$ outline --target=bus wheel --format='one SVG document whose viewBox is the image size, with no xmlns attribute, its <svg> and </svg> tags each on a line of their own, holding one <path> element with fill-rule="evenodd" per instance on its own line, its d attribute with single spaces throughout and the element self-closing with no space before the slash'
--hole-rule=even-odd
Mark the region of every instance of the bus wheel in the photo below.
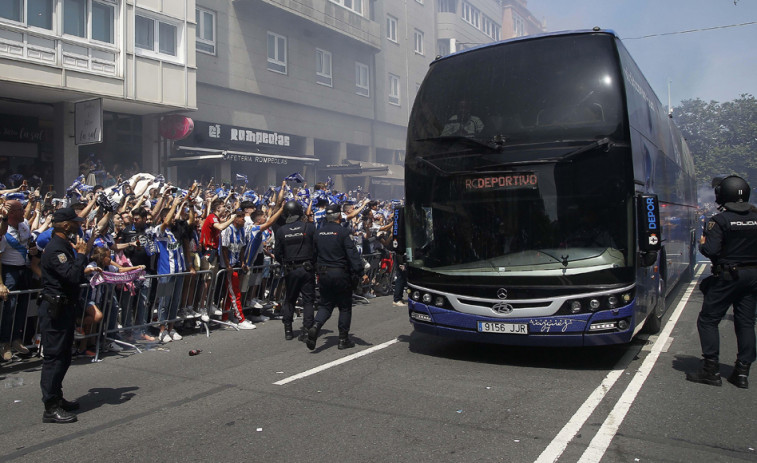
<svg viewBox="0 0 757 463">
<path fill-rule="evenodd" d="M 696 257 L 696 250 L 693 246 L 690 252 L 689 264 L 684 272 L 683 277 L 685 281 L 689 281 L 693 280 L 695 275 Z"/>
<path fill-rule="evenodd" d="M 653 310 L 651 312 L 647 317 L 642 332 L 649 334 L 658 334 L 661 328 L 662 318 L 666 310 L 665 301 L 665 280 L 660 276 L 658 286 L 658 290 L 656 299 L 656 303 Z"/>
</svg>

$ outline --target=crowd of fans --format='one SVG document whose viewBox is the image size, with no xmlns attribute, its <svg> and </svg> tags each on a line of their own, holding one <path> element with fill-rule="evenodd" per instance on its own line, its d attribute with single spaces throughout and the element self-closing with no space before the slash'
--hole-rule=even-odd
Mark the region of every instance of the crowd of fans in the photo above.
<svg viewBox="0 0 757 463">
<path fill-rule="evenodd" d="M 281 208 L 286 201 L 302 202 L 305 219 L 321 224 L 327 204 L 341 204 L 345 225 L 351 229 L 358 248 L 364 255 L 386 255 L 387 233 L 391 226 L 394 201 L 377 201 L 364 191 L 337 192 L 330 178 L 309 188 L 299 173 L 292 174 L 276 186 L 250 188 L 244 175 L 237 175 L 233 181 L 174 185 L 160 176 L 136 174 L 127 179 L 115 178 L 92 161 L 82 165 L 81 174 L 64 192 L 43 191 L 42 182 L 14 179 L 15 187 L 0 190 L 0 236 L 1 283 L 0 361 L 10 361 L 15 354 L 27 355 L 35 332 L 35 317 L 27 317 L 31 290 L 39 287 L 41 272 L 38 260 L 52 233 L 52 213 L 60 207 L 73 207 L 84 220 L 80 234 L 93 244 L 86 275 L 91 278 L 126 273 L 130 279 L 104 278 L 105 282 L 118 281 L 118 285 L 95 285 L 83 290 L 79 310 L 76 353 L 93 357 L 93 339 L 103 339 L 100 349 L 119 351 L 129 344 L 141 341 L 165 343 L 181 339 L 179 322 L 210 319 L 240 329 L 254 329 L 253 322 L 262 322 L 277 314 L 281 284 L 270 284 L 275 276 L 273 231 L 281 221 Z M 245 276 L 237 289 L 225 284 L 222 269 L 240 267 Z M 373 286 L 357 290 L 366 298 L 375 297 Z M 94 332 L 107 334 L 94 337 Z"/>
</svg>

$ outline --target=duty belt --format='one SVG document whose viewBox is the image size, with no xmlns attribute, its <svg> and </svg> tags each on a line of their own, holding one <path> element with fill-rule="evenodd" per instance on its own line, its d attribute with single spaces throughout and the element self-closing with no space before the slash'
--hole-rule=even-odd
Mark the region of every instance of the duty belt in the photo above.
<svg viewBox="0 0 757 463">
<path fill-rule="evenodd" d="M 53 305 L 59 306 L 63 306 L 68 305 L 69 301 L 67 297 L 63 295 L 53 295 L 42 292 L 38 293 L 38 302 L 45 301 Z"/>
<path fill-rule="evenodd" d="M 319 265 L 317 268 L 318 272 L 321 273 L 325 272 L 329 270 L 342 270 L 347 271 L 346 267 L 340 266 L 333 266 Z"/>
<path fill-rule="evenodd" d="M 306 261 L 302 261 L 285 263 L 284 266 L 287 270 L 292 270 L 297 269 L 302 267 L 309 271 L 312 271 L 313 267 L 312 261 L 308 260 L 304 260 Z"/>
<path fill-rule="evenodd" d="M 713 266 L 714 273 L 718 274 L 722 272 L 729 272 L 733 270 L 750 269 L 757 269 L 757 263 L 747 263 L 741 264 L 735 263 L 733 264 L 720 264 Z"/>
</svg>

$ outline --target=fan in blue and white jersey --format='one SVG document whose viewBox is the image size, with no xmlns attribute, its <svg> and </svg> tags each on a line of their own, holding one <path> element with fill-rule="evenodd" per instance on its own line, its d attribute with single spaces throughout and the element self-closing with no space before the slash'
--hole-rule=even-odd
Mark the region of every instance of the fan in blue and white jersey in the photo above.
<svg viewBox="0 0 757 463">
<path fill-rule="evenodd" d="M 220 259 L 219 263 L 221 267 L 226 268 L 235 267 L 239 266 L 242 261 L 241 257 L 244 249 L 248 242 L 248 237 L 245 231 L 243 211 L 239 210 L 231 226 L 228 227 L 222 231 L 219 243 L 220 248 L 219 253 Z"/>
<path fill-rule="evenodd" d="M 169 227 L 164 227 L 162 224 L 149 229 L 148 234 L 152 237 L 158 248 L 157 269 L 159 275 L 181 273 L 186 271 L 186 265 L 184 251 L 182 243 L 176 237 Z"/>
</svg>

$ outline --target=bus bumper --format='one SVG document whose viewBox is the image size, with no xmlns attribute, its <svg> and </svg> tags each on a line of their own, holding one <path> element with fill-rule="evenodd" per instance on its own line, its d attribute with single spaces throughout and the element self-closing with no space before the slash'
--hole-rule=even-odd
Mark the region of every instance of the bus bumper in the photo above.
<svg viewBox="0 0 757 463">
<path fill-rule="evenodd" d="M 410 321 L 416 332 L 474 342 L 508 345 L 533 346 L 597 346 L 629 343 L 634 336 L 635 316 L 634 301 L 627 306 L 616 309 L 572 316 L 561 316 L 515 319 L 496 319 L 452 311 L 410 301 L 409 306 Z M 478 332 L 478 322 L 502 322 L 528 325 L 528 334 L 511 334 Z M 612 326 L 615 328 L 594 329 Z"/>
</svg>

